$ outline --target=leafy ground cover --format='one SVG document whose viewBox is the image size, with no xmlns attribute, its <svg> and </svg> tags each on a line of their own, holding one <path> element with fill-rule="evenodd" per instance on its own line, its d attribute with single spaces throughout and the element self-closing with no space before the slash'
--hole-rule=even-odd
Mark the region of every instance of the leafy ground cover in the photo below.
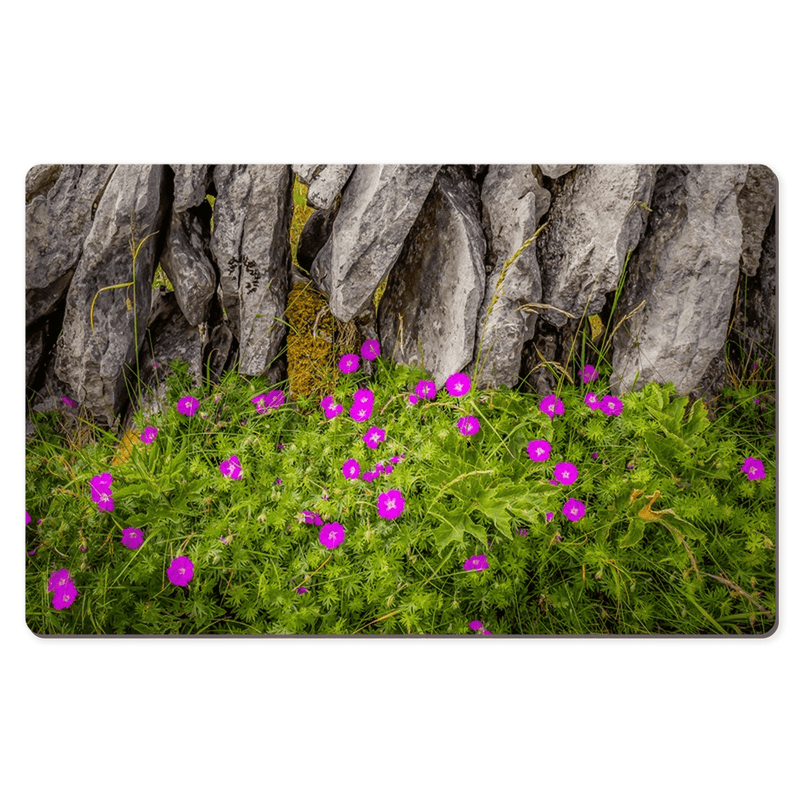
<svg viewBox="0 0 800 800">
<path fill-rule="evenodd" d="M 460 373 L 437 387 L 421 369 L 395 365 L 380 355 L 375 341 L 339 360 L 339 383 L 330 395 L 287 398 L 284 389 L 230 373 L 219 383 L 193 387 L 184 365 L 173 364 L 167 408 L 146 420 L 140 413 L 122 441 L 97 427 L 79 448 L 58 412 L 31 415 L 37 431 L 26 450 L 26 623 L 37 634 L 765 634 L 776 622 L 774 402 L 752 382 L 725 393 L 712 420 L 703 401 L 674 396 L 673 387 L 653 384 L 618 398 L 609 393 L 607 369 L 585 364 L 549 398 L 506 388 L 479 391 Z"/>
</svg>

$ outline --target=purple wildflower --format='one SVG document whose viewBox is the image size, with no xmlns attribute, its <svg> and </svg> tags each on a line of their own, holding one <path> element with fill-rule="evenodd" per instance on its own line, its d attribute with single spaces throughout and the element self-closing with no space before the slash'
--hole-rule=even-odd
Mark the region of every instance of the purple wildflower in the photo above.
<svg viewBox="0 0 800 800">
<path fill-rule="evenodd" d="M 372 406 L 374 402 L 374 393 L 369 389 L 359 389 L 354 392 L 353 397 L 354 404 L 359 405 L 365 405 Z"/>
<path fill-rule="evenodd" d="M 78 406 L 77 402 L 66 396 L 62 396 L 61 399 L 63 403 L 69 407 L 73 408 L 77 408 Z"/>
<path fill-rule="evenodd" d="M 255 404 L 257 413 L 265 413 L 267 409 L 266 406 L 267 396 L 262 393 L 252 398 L 251 402 Z"/>
<path fill-rule="evenodd" d="M 471 388 L 471 383 L 469 377 L 462 373 L 455 373 L 446 380 L 445 387 L 448 393 L 454 397 L 459 397 L 468 393 Z"/>
<path fill-rule="evenodd" d="M 319 541 L 329 549 L 335 549 L 344 540 L 345 534 L 343 526 L 337 522 L 333 522 L 323 526 L 320 530 L 319 535 Z"/>
<path fill-rule="evenodd" d="M 241 465 L 237 456 L 234 455 L 229 459 L 221 461 L 219 468 L 223 475 L 234 480 L 240 480 L 242 477 L 242 472 Z"/>
<path fill-rule="evenodd" d="M 488 568 L 488 564 L 487 557 L 483 554 L 476 555 L 468 559 L 464 562 L 463 569 L 468 570 L 482 571 Z"/>
<path fill-rule="evenodd" d="M 483 625 L 482 621 L 478 620 L 474 620 L 468 623 L 469 627 L 473 630 L 478 631 L 483 629 Z"/>
<path fill-rule="evenodd" d="M 368 339 L 362 345 L 360 351 L 361 357 L 368 361 L 372 361 L 380 355 L 380 344 L 378 340 Z"/>
<path fill-rule="evenodd" d="M 623 402 L 619 397 L 613 396 L 605 395 L 600 402 L 599 407 L 602 412 L 608 416 L 617 416 L 623 411 Z"/>
<path fill-rule="evenodd" d="M 283 391 L 279 390 L 273 390 L 267 394 L 265 400 L 267 407 L 275 409 L 280 408 L 285 402 L 285 395 Z"/>
<path fill-rule="evenodd" d="M 764 478 L 766 473 L 763 464 L 761 460 L 750 457 L 745 459 L 740 471 L 744 471 L 749 481 L 756 480 Z"/>
<path fill-rule="evenodd" d="M 408 399 L 409 404 L 414 405 L 418 404 L 419 400 L 419 397 L 414 393 L 410 393 Z"/>
<path fill-rule="evenodd" d="M 396 456 L 392 456 L 389 460 L 392 464 L 398 464 L 400 460 L 400 457 Z"/>
<path fill-rule="evenodd" d="M 392 464 L 390 462 L 384 469 L 384 474 L 388 476 L 389 475 L 393 472 L 394 468 Z"/>
<path fill-rule="evenodd" d="M 376 449 L 379 442 L 384 441 L 385 437 L 385 430 L 372 426 L 362 438 L 366 445 L 372 449 Z"/>
<path fill-rule="evenodd" d="M 548 395 L 542 399 L 539 405 L 539 409 L 548 415 L 552 420 L 556 414 L 561 415 L 564 413 L 564 406 L 562 400 L 555 395 Z"/>
<path fill-rule="evenodd" d="M 517 533 L 522 536 L 527 536 L 528 534 L 528 530 L 524 528 L 517 529 Z"/>
<path fill-rule="evenodd" d="M 595 410 L 601 407 L 601 403 L 597 397 L 595 393 L 590 392 L 585 395 L 585 403 L 590 409 Z"/>
<path fill-rule="evenodd" d="M 30 523 L 31 522 L 31 518 L 29 513 L 26 509 L 25 513 L 26 517 L 25 522 L 26 525 Z"/>
<path fill-rule="evenodd" d="M 111 492 L 110 485 L 113 479 L 110 473 L 104 473 L 96 475 L 90 480 L 91 496 L 92 501 L 96 503 L 100 511 L 113 511 L 115 507 L 114 501 Z"/>
<path fill-rule="evenodd" d="M 475 435 L 480 429 L 480 424 L 478 419 L 473 416 L 466 416 L 459 419 L 457 423 L 457 426 L 462 435 Z"/>
<path fill-rule="evenodd" d="M 48 591 L 55 591 L 60 586 L 62 586 L 70 582 L 70 577 L 68 569 L 60 569 L 62 570 L 53 571 L 50 576 L 47 587 Z"/>
<path fill-rule="evenodd" d="M 432 381 L 420 380 L 415 388 L 415 394 L 420 398 L 431 400 L 435 399 L 436 395 L 436 387 L 435 382 Z"/>
<path fill-rule="evenodd" d="M 307 524 L 312 524 L 320 526 L 324 524 L 324 522 L 320 516 L 315 512 L 305 510 L 301 512 L 304 516 L 302 521 Z"/>
<path fill-rule="evenodd" d="M 591 458 L 594 460 L 596 460 L 599 456 L 598 452 L 594 452 L 591 454 Z"/>
<path fill-rule="evenodd" d="M 329 395 L 325 397 L 320 401 L 320 406 L 323 411 L 325 411 L 330 407 L 335 404 L 335 400 L 333 395 Z"/>
<path fill-rule="evenodd" d="M 361 402 L 357 402 L 352 405 L 349 413 L 352 419 L 357 422 L 361 422 L 369 420 L 373 411 L 373 407 L 372 403 Z"/>
<path fill-rule="evenodd" d="M 552 520 L 554 516 L 554 512 L 546 512 L 546 521 L 548 522 L 552 521 Z"/>
<path fill-rule="evenodd" d="M 189 417 L 193 416 L 196 412 L 199 406 L 199 402 L 194 396 L 185 396 L 178 400 L 177 405 L 177 411 L 180 413 Z"/>
<path fill-rule="evenodd" d="M 369 471 L 362 474 L 362 479 L 369 483 L 370 483 L 378 477 L 378 473 L 374 471 Z"/>
<path fill-rule="evenodd" d="M 55 609 L 60 610 L 70 607 L 78 594 L 74 583 L 70 581 L 58 586 L 54 591 L 54 595 L 52 600 L 52 604 Z"/>
<path fill-rule="evenodd" d="M 153 426 L 148 426 L 144 428 L 144 429 L 139 439 L 144 443 L 148 444 L 152 443 L 155 439 L 158 433 L 158 429 Z"/>
<path fill-rule="evenodd" d="M 348 479 L 355 479 L 359 477 L 360 473 L 360 466 L 357 460 L 351 458 L 344 462 L 342 469 L 344 477 Z"/>
<path fill-rule="evenodd" d="M 137 549 L 143 542 L 143 532 L 136 528 L 129 527 L 122 531 L 122 544 L 131 549 Z"/>
<path fill-rule="evenodd" d="M 595 380 L 599 377 L 599 373 L 595 367 L 590 364 L 584 366 L 581 372 L 582 383 L 587 383 Z"/>
<path fill-rule="evenodd" d="M 377 504 L 379 515 L 385 519 L 394 519 L 400 516 L 404 508 L 405 502 L 404 498 L 399 490 L 394 489 L 380 495 Z"/>
<path fill-rule="evenodd" d="M 279 477 L 278 476 L 275 480 L 275 484 L 278 485 L 282 484 L 283 480 Z"/>
<path fill-rule="evenodd" d="M 344 374 L 355 372 L 359 366 L 359 357 L 355 354 L 345 354 L 340 360 L 338 366 L 339 370 Z"/>
<path fill-rule="evenodd" d="M 334 418 L 341 414 L 343 410 L 343 406 L 340 404 L 335 404 L 335 403 L 325 408 L 325 414 L 328 419 Z"/>
<path fill-rule="evenodd" d="M 180 556 L 173 559 L 167 570 L 167 576 L 170 582 L 177 586 L 186 586 L 192 580 L 194 566 L 191 560 L 185 556 Z"/>
<path fill-rule="evenodd" d="M 298 595 L 302 595 L 308 592 L 308 589 L 304 586 L 299 586 L 296 588 L 296 592 Z"/>
<path fill-rule="evenodd" d="M 571 521 L 576 521 L 585 516 L 585 507 L 583 503 L 573 498 L 569 498 L 563 507 L 562 511 Z"/>
<path fill-rule="evenodd" d="M 574 483 L 578 476 L 578 469 L 570 462 L 560 462 L 554 466 L 554 479 L 563 485 L 570 485 Z"/>
<path fill-rule="evenodd" d="M 544 461 L 549 459 L 551 444 L 545 440 L 536 440 L 528 442 L 527 451 L 530 458 L 535 461 Z"/>
</svg>

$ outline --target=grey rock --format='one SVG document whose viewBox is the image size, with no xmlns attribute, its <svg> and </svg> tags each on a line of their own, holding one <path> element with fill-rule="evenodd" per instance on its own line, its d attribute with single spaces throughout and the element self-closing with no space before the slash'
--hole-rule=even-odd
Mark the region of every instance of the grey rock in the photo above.
<svg viewBox="0 0 800 800">
<path fill-rule="evenodd" d="M 310 272 L 314 260 L 331 235 L 338 205 L 334 204 L 333 208 L 326 210 L 316 210 L 312 212 L 301 231 L 296 252 L 297 263 L 303 269 Z"/>
<path fill-rule="evenodd" d="M 26 207 L 26 325 L 30 325 L 54 311 L 64 298 L 81 255 L 84 241 L 91 228 L 96 205 L 113 171 L 113 166 L 91 166 L 69 165 L 60 168 L 54 182 L 55 172 L 40 171 L 36 192 Z"/>
<path fill-rule="evenodd" d="M 772 215 L 777 195 L 777 178 L 769 168 L 759 165 L 749 165 L 745 184 L 737 199 L 737 203 L 742 224 L 743 245 L 740 264 L 742 271 L 749 276 L 754 276 L 760 263 L 761 247 L 767 225 Z"/>
<path fill-rule="evenodd" d="M 550 193 L 539 185 L 530 167 L 525 165 L 491 165 L 483 181 L 482 194 L 483 226 L 488 239 L 487 267 L 492 270 L 487 280 L 485 294 L 478 318 L 478 351 L 473 369 L 478 387 L 505 385 L 511 387 L 518 382 L 523 344 L 532 337 L 537 312 L 519 309 L 527 304 L 541 302 L 541 282 L 535 244 L 531 244 L 511 261 L 518 249 L 533 236 L 550 204 Z"/>
<path fill-rule="evenodd" d="M 211 167 L 207 165 L 170 165 L 174 173 L 173 206 L 173 212 L 179 213 L 198 206 L 202 204 L 206 196 L 211 179 Z"/>
<path fill-rule="evenodd" d="M 203 350 L 199 329 L 188 322 L 182 313 L 175 293 L 163 288 L 154 293 L 147 333 L 139 354 L 142 400 L 141 407 L 146 416 L 166 411 L 167 381 L 174 359 L 186 363 L 194 387 L 200 386 L 202 378 Z"/>
<path fill-rule="evenodd" d="M 220 380 L 230 360 L 232 354 L 234 338 L 227 321 L 224 320 L 212 328 L 207 353 L 209 371 L 215 380 Z"/>
<path fill-rule="evenodd" d="M 575 317 L 596 314 L 604 307 L 607 293 L 616 289 L 628 252 L 635 248 L 644 230 L 646 215 L 643 205 L 648 206 L 653 190 L 656 168 L 652 165 L 581 165 L 566 178 L 560 191 L 554 195 L 547 227 L 539 239 L 539 261 L 543 275 L 543 302 L 559 310 L 545 309 L 541 315 L 553 325 L 562 325 L 569 319 L 561 311 L 567 312 Z"/>
<path fill-rule="evenodd" d="M 31 168 L 26 175 L 26 204 L 30 202 L 35 196 L 42 194 L 46 194 L 55 184 L 63 168 L 63 165 L 38 165 Z"/>
<path fill-rule="evenodd" d="M 313 177 L 309 185 L 307 196 L 308 205 L 315 209 L 325 210 L 330 208 L 350 177 L 356 165 L 326 165 L 323 169 Z"/>
<path fill-rule="evenodd" d="M 309 185 L 312 181 L 327 165 L 291 165 L 293 171 L 304 184 Z"/>
<path fill-rule="evenodd" d="M 473 358 L 477 317 L 484 294 L 486 276 L 485 265 L 486 243 L 481 224 L 478 188 L 461 167 L 443 167 L 439 173 L 392 269 L 377 313 L 382 354 L 401 363 L 421 365 L 439 383 L 467 366 Z"/>
<path fill-rule="evenodd" d="M 214 210 L 215 223 L 211 246 L 219 271 L 223 303 L 231 329 L 239 342 L 239 372 L 250 375 L 264 374 L 270 364 L 278 356 L 286 331 L 280 320 L 286 307 L 291 256 L 289 235 L 292 213 L 292 172 L 288 165 L 226 165 L 214 167 L 214 178 L 217 194 Z"/>
<path fill-rule="evenodd" d="M 369 305 L 376 289 L 397 260 L 406 238 L 433 184 L 440 165 L 357 165 L 342 195 L 341 205 L 330 237 L 318 254 L 312 266 L 311 277 L 317 288 L 329 296 L 332 313 L 342 321 L 348 321 L 362 313 Z"/>
<path fill-rule="evenodd" d="M 540 164 L 539 167 L 544 175 L 552 179 L 557 179 L 571 172 L 577 165 L 544 165 Z"/>
<path fill-rule="evenodd" d="M 145 335 L 151 306 L 152 282 L 156 261 L 157 236 L 150 236 L 163 227 L 169 198 L 164 190 L 166 169 L 163 165 L 121 165 L 116 167 L 98 204 L 92 225 L 83 247 L 83 251 L 67 294 L 63 326 L 56 357 L 56 375 L 71 387 L 74 397 L 94 416 L 110 424 L 127 402 L 126 382 L 131 380 L 137 353 Z M 139 250 L 136 262 L 136 287 L 105 288 L 130 282 L 133 277 L 131 240 L 132 234 L 138 244 L 146 239 Z M 133 337 L 135 326 L 138 341 Z M 134 300 L 136 313 L 134 326 Z"/>
<path fill-rule="evenodd" d="M 723 348 L 737 280 L 742 243 L 742 225 L 737 206 L 737 199 L 746 179 L 748 167 L 735 165 L 673 166 L 660 167 L 651 203 L 652 210 L 644 240 L 630 260 L 629 278 L 625 285 L 619 318 L 633 311 L 643 299 L 646 304 L 620 327 L 614 338 L 612 387 L 619 393 L 652 381 L 673 383 L 680 395 L 698 391 L 704 374 Z"/>
<path fill-rule="evenodd" d="M 160 261 L 161 265 L 174 288 L 177 302 L 190 325 L 195 326 L 207 320 L 211 303 L 216 293 L 217 275 L 212 260 L 210 245 L 210 231 L 200 218 L 188 209 L 178 213 L 173 205 L 169 228 Z"/>
<path fill-rule="evenodd" d="M 33 384 L 37 373 L 41 365 L 44 358 L 47 341 L 45 326 L 32 330 L 26 331 L 26 387 L 30 388 Z"/>
</svg>

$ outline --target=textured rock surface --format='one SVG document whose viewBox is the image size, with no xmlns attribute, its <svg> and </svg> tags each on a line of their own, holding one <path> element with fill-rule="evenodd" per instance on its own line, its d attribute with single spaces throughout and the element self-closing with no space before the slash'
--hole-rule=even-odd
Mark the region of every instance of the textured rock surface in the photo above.
<svg viewBox="0 0 800 800">
<path fill-rule="evenodd" d="M 96 416 L 110 424 L 127 400 L 124 367 L 134 363 L 136 350 L 145 335 L 151 305 L 152 285 L 156 254 L 156 237 L 149 238 L 140 249 L 136 265 L 136 290 L 135 295 L 138 344 L 134 342 L 133 286 L 98 291 L 102 288 L 132 281 L 131 231 L 138 242 L 162 227 L 168 198 L 163 192 L 166 167 L 159 165 L 122 165 L 116 167 L 97 206 L 92 226 L 84 242 L 82 254 L 67 294 L 63 328 L 56 359 L 56 375 L 70 386 L 74 397 Z M 93 331 L 90 322 L 90 310 L 96 295 Z"/>
<path fill-rule="evenodd" d="M 177 302 L 189 325 L 196 326 L 207 320 L 211 303 L 216 293 L 217 274 L 212 262 L 210 242 L 210 229 L 201 217 L 189 210 L 176 213 L 174 205 L 160 262 L 162 267 L 174 288 Z"/>
<path fill-rule="evenodd" d="M 654 165 L 582 165 L 565 178 L 562 189 L 554 196 L 547 228 L 539 239 L 539 262 L 543 275 L 543 302 L 578 317 L 598 313 L 604 306 L 607 293 L 616 289 L 628 251 L 635 248 L 644 230 L 646 213 L 640 204 L 648 205 L 652 194 L 656 169 Z M 541 315 L 553 325 L 563 325 L 568 317 L 554 310 L 544 310 Z"/>
<path fill-rule="evenodd" d="M 311 165 L 291 165 L 293 171 L 304 184 L 309 185 L 315 176 L 321 172 L 326 165 L 321 165 L 313 164 Z"/>
<path fill-rule="evenodd" d="M 486 241 L 481 225 L 480 200 L 476 184 L 461 167 L 445 167 L 440 171 L 391 272 L 377 313 L 382 353 L 402 363 L 422 365 L 438 383 L 467 366 L 473 358 L 477 317 L 484 294 Z"/>
<path fill-rule="evenodd" d="M 406 238 L 428 194 L 439 169 L 439 165 L 358 165 L 354 171 L 342 195 L 341 205 L 333 226 L 332 234 L 317 256 L 312 266 L 311 277 L 317 287 L 329 296 L 332 313 L 342 321 L 348 321 L 362 313 L 370 303 L 375 290 L 395 263 Z"/>
<path fill-rule="evenodd" d="M 326 165 L 310 182 L 307 195 L 307 202 L 313 208 L 323 210 L 329 209 L 353 172 L 355 165 Z"/>
<path fill-rule="evenodd" d="M 749 165 L 747 178 L 737 201 L 740 216 L 742 220 L 742 228 L 743 242 L 741 260 L 741 270 L 749 276 L 755 275 L 760 262 L 762 241 L 775 206 L 777 191 L 777 180 L 774 174 L 769 168 L 759 165 Z"/>
<path fill-rule="evenodd" d="M 47 193 L 57 181 L 63 168 L 63 165 L 36 165 L 30 169 L 26 175 L 26 205 L 36 196 Z"/>
<path fill-rule="evenodd" d="M 313 211 L 302 230 L 299 240 L 296 254 L 298 265 L 309 273 L 314 260 L 330 236 L 333 228 L 333 224 L 338 208 L 335 204 L 332 208 L 324 211 L 320 210 Z"/>
<path fill-rule="evenodd" d="M 575 169 L 576 165 L 538 165 L 544 175 L 552 179 L 557 179 L 570 172 Z"/>
<path fill-rule="evenodd" d="M 488 238 L 487 268 L 491 269 L 477 323 L 478 347 L 476 380 L 478 386 L 513 386 L 518 382 L 523 343 L 532 337 L 536 318 L 535 312 L 519 310 L 522 305 L 541 301 L 541 282 L 535 244 L 530 245 L 504 270 L 504 265 L 535 232 L 550 203 L 550 193 L 539 185 L 528 165 L 494 165 L 489 168 L 482 185 L 483 226 Z"/>
<path fill-rule="evenodd" d="M 239 343 L 239 370 L 244 374 L 255 375 L 264 373 L 270 363 L 278 354 L 286 332 L 280 321 L 286 306 L 291 258 L 289 237 L 292 209 L 292 172 L 288 165 L 225 165 L 215 167 L 213 175 L 217 193 L 214 214 L 215 225 L 211 243 L 212 251 L 219 269 L 223 303 L 231 328 Z"/>
<path fill-rule="evenodd" d="M 39 166 L 35 175 L 29 175 L 29 189 L 32 196 L 26 207 L 26 325 L 30 325 L 43 316 L 52 313 L 65 296 L 83 249 L 83 242 L 91 228 L 97 202 L 114 170 L 113 166 L 93 166 L 67 165 L 57 171 Z"/>
<path fill-rule="evenodd" d="M 174 183 L 172 211 L 179 213 L 198 206 L 204 201 L 211 179 L 211 167 L 207 165 L 170 165 L 174 173 Z"/>
<path fill-rule="evenodd" d="M 742 225 L 736 201 L 747 176 L 747 166 L 704 165 L 700 166 L 664 166 L 659 169 L 644 240 L 631 259 L 629 277 L 626 283 L 621 312 L 632 311 L 643 298 L 646 304 L 615 334 L 612 385 L 618 391 L 628 391 L 634 384 L 638 387 L 650 381 L 673 382 L 678 392 L 684 394 L 698 390 L 704 374 L 723 348 L 739 271 L 739 263 L 742 247 Z"/>
</svg>

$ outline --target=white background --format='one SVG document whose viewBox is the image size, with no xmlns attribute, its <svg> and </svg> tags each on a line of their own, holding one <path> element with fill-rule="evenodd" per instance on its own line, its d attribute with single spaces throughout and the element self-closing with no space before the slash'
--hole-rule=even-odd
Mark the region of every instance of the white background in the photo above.
<svg viewBox="0 0 800 800">
<path fill-rule="evenodd" d="M 2 785 L 10 797 L 110 798 L 213 797 L 475 798 L 526 797 L 646 798 L 791 797 L 796 782 L 798 637 L 796 567 L 794 386 L 797 190 L 797 30 L 785 3 L 612 2 L 587 4 L 455 3 L 280 3 L 282 10 L 246 3 L 156 3 L 120 4 L 86 2 L 18 4 L 3 23 L 3 275 L 8 288 L 2 321 L 5 354 L 2 567 Z M 780 180 L 780 402 L 780 626 L 774 636 L 759 640 L 504 640 L 483 636 L 457 640 L 259 640 L 189 641 L 39 640 L 26 630 L 23 609 L 24 178 L 37 163 L 332 163 L 766 163 Z"/>
</svg>

